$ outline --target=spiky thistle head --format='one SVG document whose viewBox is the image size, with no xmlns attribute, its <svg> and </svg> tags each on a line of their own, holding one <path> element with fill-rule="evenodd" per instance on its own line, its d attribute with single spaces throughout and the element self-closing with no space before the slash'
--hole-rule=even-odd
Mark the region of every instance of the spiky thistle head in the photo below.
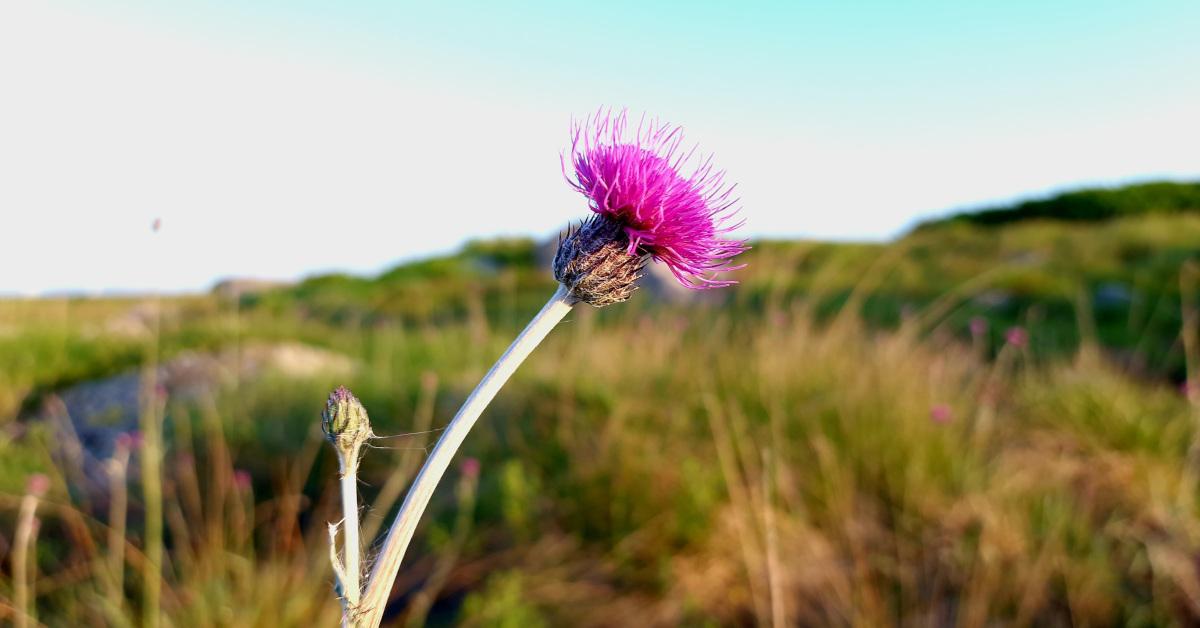
<svg viewBox="0 0 1200 628">
<path fill-rule="evenodd" d="M 577 298 L 596 306 L 626 300 L 646 258 L 664 263 L 683 286 L 693 289 L 710 289 L 737 283 L 716 275 L 739 268 L 731 260 L 747 249 L 745 242 L 723 237 L 741 224 L 730 224 L 737 210 L 732 185 L 724 184 L 724 173 L 714 168 L 711 157 L 697 157 L 696 148 L 682 149 L 682 128 L 643 118 L 634 130 L 628 129 L 626 113 L 613 115 L 601 112 L 574 126 L 570 160 L 573 172 L 568 175 L 565 155 L 562 167 L 570 185 L 589 199 L 589 206 L 595 215 L 564 240 L 555 259 L 555 275 Z"/>
<path fill-rule="evenodd" d="M 322 428 L 328 439 L 340 453 L 357 452 L 358 448 L 373 435 L 367 412 L 358 399 L 344 386 L 339 386 L 328 397 L 325 409 L 322 414 Z"/>
</svg>

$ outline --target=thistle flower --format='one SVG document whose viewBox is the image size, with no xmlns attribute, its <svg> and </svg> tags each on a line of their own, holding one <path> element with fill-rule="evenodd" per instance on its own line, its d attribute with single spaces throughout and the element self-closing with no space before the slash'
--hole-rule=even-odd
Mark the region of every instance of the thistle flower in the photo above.
<svg viewBox="0 0 1200 628">
<path fill-rule="evenodd" d="M 633 131 L 628 130 L 626 114 L 598 114 L 573 128 L 571 155 L 573 176 L 568 175 L 564 156 L 563 173 L 573 188 L 587 197 L 594 215 L 562 240 L 554 262 L 555 277 L 577 299 L 598 307 L 627 300 L 634 289 L 633 284 L 647 259 L 664 263 L 680 283 L 690 289 L 717 288 L 737 283 L 716 275 L 743 267 L 733 265 L 731 259 L 746 250 L 745 242 L 722 237 L 742 224 L 729 224 L 736 213 L 736 199 L 731 198 L 735 186 L 724 184 L 724 172 L 714 169 L 711 157 L 696 158 L 696 148 L 682 149 L 682 128 L 643 119 Z"/>
<path fill-rule="evenodd" d="M 681 151 L 682 135 L 680 128 L 643 120 L 634 132 L 626 134 L 626 115 L 599 115 L 574 128 L 571 157 L 575 177 L 567 176 L 565 155 L 562 170 L 571 185 L 587 197 L 594 215 L 562 240 L 554 260 L 554 275 L 561 285 L 476 386 L 441 435 L 412 484 L 388 532 L 358 604 L 349 593 L 343 622 L 373 628 L 381 623 L 388 596 L 417 525 L 438 484 L 467 435 L 483 411 L 524 360 L 579 301 L 599 307 L 628 299 L 641 269 L 649 258 L 665 263 L 681 284 L 692 289 L 716 288 L 736 283 L 717 275 L 736 269 L 731 260 L 747 248 L 743 241 L 726 240 L 723 236 L 738 226 L 728 224 L 735 213 L 732 187 L 723 184 L 723 173 L 714 170 L 710 157 L 692 161 L 696 150 Z M 463 479 L 474 483 L 479 472 L 478 461 L 463 464 Z M 349 560 L 343 573 L 355 582 Z M 341 569 L 335 551 L 331 558 L 336 572 Z M 351 515 L 346 515 L 346 531 L 351 528 Z M 344 484 L 343 497 L 352 493 Z M 331 540 L 337 529 L 331 526 Z"/>
</svg>

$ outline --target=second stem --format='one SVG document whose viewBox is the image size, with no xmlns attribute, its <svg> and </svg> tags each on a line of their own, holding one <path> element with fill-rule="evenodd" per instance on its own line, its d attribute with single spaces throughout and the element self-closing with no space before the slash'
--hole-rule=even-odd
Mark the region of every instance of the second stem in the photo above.
<svg viewBox="0 0 1200 628">
<path fill-rule="evenodd" d="M 344 594 L 349 608 L 353 609 L 359 605 L 361 590 L 361 572 L 360 555 L 361 549 L 359 533 L 359 515 L 357 501 L 357 478 L 358 452 L 356 447 L 352 454 L 342 460 L 341 486 L 343 514 L 344 566 L 345 573 Z"/>
</svg>

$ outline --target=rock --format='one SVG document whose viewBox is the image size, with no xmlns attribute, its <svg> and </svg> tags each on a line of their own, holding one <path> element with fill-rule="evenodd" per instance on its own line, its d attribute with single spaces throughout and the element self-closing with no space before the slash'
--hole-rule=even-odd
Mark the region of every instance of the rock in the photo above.
<svg viewBox="0 0 1200 628">
<path fill-rule="evenodd" d="M 1004 307 L 1011 303 L 1012 296 L 1009 292 L 1001 290 L 989 290 L 979 294 L 972 300 L 975 304 L 985 308 L 999 308 Z"/>
<path fill-rule="evenodd" d="M 1095 296 L 1095 303 L 1098 308 L 1119 307 L 1129 305 L 1133 300 L 1133 293 L 1126 284 L 1112 282 L 1103 284 L 1097 288 Z"/>
<path fill-rule="evenodd" d="M 155 373 L 158 389 L 152 392 L 177 401 L 194 401 L 217 393 L 221 389 L 242 380 L 251 380 L 270 374 L 293 378 L 307 378 L 322 375 L 351 376 L 355 363 L 346 356 L 299 343 L 255 344 L 214 353 L 188 351 L 181 353 L 160 365 Z M 117 435 L 136 430 L 143 397 L 149 393 L 142 373 L 134 371 L 103 379 L 80 383 L 59 392 L 49 398 L 40 415 L 60 422 L 65 439 L 78 439 L 89 458 L 108 458 Z"/>
</svg>

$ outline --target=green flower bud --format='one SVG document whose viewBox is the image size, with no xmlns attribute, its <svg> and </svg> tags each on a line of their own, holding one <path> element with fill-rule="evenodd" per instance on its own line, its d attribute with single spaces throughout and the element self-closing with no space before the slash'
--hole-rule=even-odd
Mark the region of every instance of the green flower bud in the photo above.
<svg viewBox="0 0 1200 628">
<path fill-rule="evenodd" d="M 322 429 L 332 444 L 341 452 L 354 452 L 368 439 L 373 435 L 366 410 L 356 397 L 344 386 L 340 386 L 329 395 L 322 417 Z"/>
</svg>

